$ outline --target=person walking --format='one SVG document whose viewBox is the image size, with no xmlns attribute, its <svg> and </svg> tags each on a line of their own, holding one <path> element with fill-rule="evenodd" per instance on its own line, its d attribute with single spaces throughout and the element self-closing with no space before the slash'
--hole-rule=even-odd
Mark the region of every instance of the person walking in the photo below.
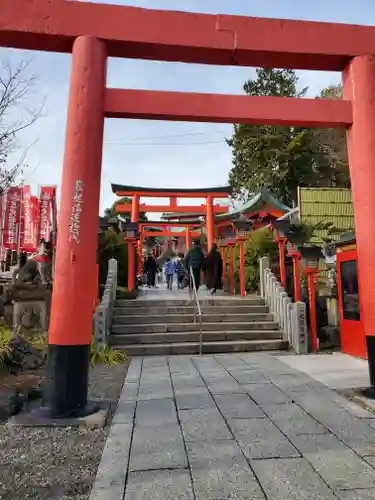
<svg viewBox="0 0 375 500">
<path fill-rule="evenodd" d="M 147 285 L 150 289 L 150 287 L 155 287 L 156 283 L 156 278 L 157 264 L 155 259 L 152 254 L 149 254 L 146 259 L 144 263 L 144 271 L 147 276 Z"/>
<path fill-rule="evenodd" d="M 191 269 L 194 279 L 196 291 L 198 291 L 200 286 L 201 278 L 201 272 L 204 268 L 205 258 L 201 245 L 200 240 L 198 239 L 194 241 L 193 247 L 189 251 L 186 258 L 185 262 L 185 266 L 188 271 L 189 275 L 189 286 L 192 286 L 191 280 Z"/>
<path fill-rule="evenodd" d="M 179 254 L 176 263 L 175 271 L 177 276 L 177 279 L 178 289 L 183 289 L 184 287 L 184 281 L 186 273 L 186 271 L 183 260 L 184 259 L 184 255 L 183 254 Z"/>
<path fill-rule="evenodd" d="M 173 279 L 175 271 L 175 267 L 174 262 L 172 262 L 170 258 L 167 258 L 167 260 L 165 266 L 165 272 L 168 290 L 172 290 L 173 286 Z"/>
<path fill-rule="evenodd" d="M 211 250 L 208 254 L 205 263 L 205 271 L 206 283 L 208 290 L 210 290 L 212 295 L 214 295 L 218 289 L 222 289 L 222 281 L 223 263 L 221 255 L 218 249 L 216 244 L 213 244 Z"/>
</svg>

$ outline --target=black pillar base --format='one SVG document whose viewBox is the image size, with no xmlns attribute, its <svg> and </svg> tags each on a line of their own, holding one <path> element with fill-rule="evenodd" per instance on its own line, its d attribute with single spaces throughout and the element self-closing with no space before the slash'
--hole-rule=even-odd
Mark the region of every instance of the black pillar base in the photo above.
<svg viewBox="0 0 375 500">
<path fill-rule="evenodd" d="M 44 395 L 44 405 L 42 411 L 46 418 L 77 418 L 86 416 L 96 412 L 98 409 L 98 405 L 87 402 L 88 390 L 88 379 L 90 355 L 90 345 L 76 345 L 72 346 L 54 345 L 48 345 L 48 352 L 46 384 Z"/>
<path fill-rule="evenodd" d="M 362 391 L 363 395 L 368 398 L 375 399 L 375 336 L 367 335 L 366 340 L 368 359 L 369 374 L 370 382 L 370 387 Z"/>
</svg>

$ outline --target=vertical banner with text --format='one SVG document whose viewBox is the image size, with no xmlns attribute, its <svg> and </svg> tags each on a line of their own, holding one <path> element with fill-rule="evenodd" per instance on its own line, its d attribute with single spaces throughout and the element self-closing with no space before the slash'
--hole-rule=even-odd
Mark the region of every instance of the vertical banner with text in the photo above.
<svg viewBox="0 0 375 500">
<path fill-rule="evenodd" d="M 39 231 L 39 240 L 43 238 L 46 241 L 50 241 L 53 236 L 51 233 L 56 230 L 55 221 L 56 193 L 56 186 L 42 186 L 40 190 L 40 194 Z"/>
<path fill-rule="evenodd" d="M 36 252 L 38 245 L 38 236 L 39 226 L 38 222 L 39 218 L 39 201 L 37 197 L 31 195 L 30 186 L 25 186 L 23 189 L 23 226 L 21 234 L 21 249 L 25 252 Z"/>
<path fill-rule="evenodd" d="M 9 187 L 4 195 L 4 201 L 5 207 L 3 231 L 3 247 L 7 249 L 16 250 L 18 249 L 18 230 L 20 226 L 21 208 L 22 188 L 18 187 Z"/>
</svg>

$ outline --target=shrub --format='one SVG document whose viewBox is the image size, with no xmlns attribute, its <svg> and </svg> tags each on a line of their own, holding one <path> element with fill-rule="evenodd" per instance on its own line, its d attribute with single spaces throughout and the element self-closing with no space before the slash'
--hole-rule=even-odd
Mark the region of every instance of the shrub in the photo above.
<svg viewBox="0 0 375 500">
<path fill-rule="evenodd" d="M 12 339 L 12 332 L 10 328 L 1 326 L 3 327 L 0 327 L 0 363 L 1 365 L 6 364 L 6 363 L 9 359 L 11 354 L 11 350 L 9 344 Z"/>
<path fill-rule="evenodd" d="M 130 292 L 126 287 L 123 287 L 119 286 L 118 288 L 117 286 L 116 297 L 119 300 L 129 300 L 136 299 L 138 294 L 138 292 L 136 289 Z"/>
<path fill-rule="evenodd" d="M 46 332 L 35 330 L 37 331 L 27 331 L 23 336 L 33 347 L 43 352 L 46 352 L 48 348 L 48 332 Z"/>
<path fill-rule="evenodd" d="M 252 232 L 245 244 L 245 290 L 252 293 L 258 289 L 260 279 L 259 270 L 259 260 L 261 257 L 268 256 L 272 260 L 277 258 L 278 254 L 277 246 L 274 242 L 271 232 L 266 227 Z M 236 288 L 237 290 L 239 287 L 239 268 L 240 264 L 239 259 L 239 249 L 236 248 L 235 272 Z"/>
<path fill-rule="evenodd" d="M 97 364 L 103 364 L 107 366 L 117 365 L 122 363 L 128 359 L 126 352 L 108 347 L 109 346 L 104 346 L 98 349 L 94 341 L 91 343 L 90 356 L 90 362 L 91 366 L 95 366 Z"/>
</svg>

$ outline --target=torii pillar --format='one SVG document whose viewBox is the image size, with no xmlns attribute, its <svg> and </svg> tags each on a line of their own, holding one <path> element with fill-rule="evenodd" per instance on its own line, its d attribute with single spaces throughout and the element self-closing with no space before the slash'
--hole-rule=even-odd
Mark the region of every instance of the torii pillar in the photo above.
<svg viewBox="0 0 375 500">
<path fill-rule="evenodd" d="M 222 246 L 222 254 L 223 268 L 222 275 L 223 289 L 224 293 L 226 291 L 227 279 L 227 248 L 226 246 Z"/>
<path fill-rule="evenodd" d="M 142 274 L 143 266 L 143 227 L 140 227 L 139 235 L 140 235 L 138 243 L 138 274 L 140 275 Z"/>
<path fill-rule="evenodd" d="M 58 237 L 49 334 L 48 361 L 45 400 L 46 404 L 45 412 L 49 417 L 64 418 L 84 416 L 96 411 L 96 405 L 88 403 L 87 399 L 90 352 L 92 333 L 92 294 L 87 291 L 93 289 L 96 278 L 96 258 L 98 239 L 98 222 L 102 153 L 104 118 L 103 112 L 106 78 L 106 65 L 107 57 L 105 43 L 91 36 L 79 36 L 74 42 L 73 47 L 63 173 Z"/>
<path fill-rule="evenodd" d="M 206 203 L 206 208 L 207 214 L 206 218 L 207 236 L 207 241 L 208 251 L 210 251 L 211 250 L 215 239 L 214 222 L 213 200 L 213 196 L 207 196 Z"/>
<path fill-rule="evenodd" d="M 143 236 L 141 230 L 140 234 L 140 238 L 138 242 L 138 248 L 137 247 L 137 243 L 128 243 L 128 290 L 133 291 L 135 287 L 136 282 L 135 269 L 136 271 L 135 261 L 135 257 L 136 249 L 138 249 L 138 256 L 139 261 L 137 267 L 138 271 L 142 269 L 142 240 Z M 140 202 L 140 198 L 137 194 L 132 197 L 132 203 L 131 222 L 135 223 L 139 223 Z"/>
<path fill-rule="evenodd" d="M 190 226 L 186 227 L 186 235 L 185 239 L 186 253 L 191 247 L 191 237 Z"/>
<path fill-rule="evenodd" d="M 349 62 L 344 73 L 344 98 L 352 101 L 353 123 L 348 130 L 348 146 L 351 183 L 355 221 L 355 228 L 358 258 L 359 291 L 361 308 L 366 336 L 370 381 L 373 396 L 375 393 L 375 268 L 374 264 L 375 246 L 375 108 L 375 55 L 364 55 L 355 57 Z"/>
</svg>

